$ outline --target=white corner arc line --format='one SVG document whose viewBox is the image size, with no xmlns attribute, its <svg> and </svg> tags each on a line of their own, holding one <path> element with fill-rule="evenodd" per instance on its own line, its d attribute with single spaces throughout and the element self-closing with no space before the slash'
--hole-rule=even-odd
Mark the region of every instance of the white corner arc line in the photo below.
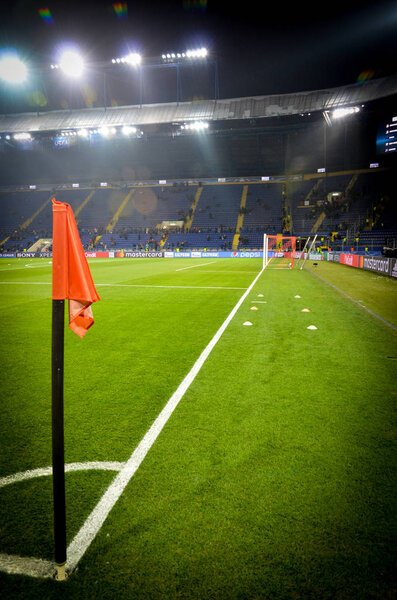
<svg viewBox="0 0 397 600">
<path fill-rule="evenodd" d="M 109 461 L 90 461 L 92 462 L 78 463 L 73 463 L 65 464 L 65 472 L 74 472 L 84 470 L 101 470 L 120 471 L 123 467 L 125 463 L 123 462 Z M 35 478 L 52 475 L 52 466 L 46 466 L 48 467 L 39 468 L 25 471 L 6 476 L 0 478 L 0 488 L 8 485 Z"/>
<path fill-rule="evenodd" d="M 116 476 L 103 495 L 67 549 L 67 562 L 66 566 L 69 571 L 73 571 L 84 554 L 98 533 L 107 517 L 135 473 L 139 467 L 187 390 L 194 380 L 208 357 L 229 324 L 263 272 L 263 268 L 258 274 L 232 310 L 194 364 L 192 368 L 182 381 L 129 458 L 122 469 Z"/>
<path fill-rule="evenodd" d="M 30 576 L 40 578 L 54 578 L 56 571 L 56 567 L 54 562 L 43 559 L 0 553 L 0 571 L 10 574 Z M 84 463 L 70 463 L 65 465 L 65 472 L 74 472 L 84 470 L 103 470 L 120 471 L 126 463 L 113 461 L 92 461 Z M 39 477 L 52 475 L 52 466 L 29 470 L 0 478 L 0 487 Z"/>
<path fill-rule="evenodd" d="M 56 568 L 55 563 L 47 560 L 30 557 L 23 557 L 15 555 L 0 554 L 1 571 L 5 572 L 9 574 L 29 576 L 39 578 L 55 578 Z"/>
<path fill-rule="evenodd" d="M 216 262 L 217 261 L 211 261 L 211 262 L 194 265 L 177 269 L 176 270 L 176 271 L 180 271 L 190 269 L 195 268 L 212 264 Z"/>
</svg>

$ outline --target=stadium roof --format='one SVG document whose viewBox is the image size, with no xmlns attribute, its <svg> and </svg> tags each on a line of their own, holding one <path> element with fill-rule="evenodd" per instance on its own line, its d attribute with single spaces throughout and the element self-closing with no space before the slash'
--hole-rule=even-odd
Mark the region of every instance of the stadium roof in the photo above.
<svg viewBox="0 0 397 600">
<path fill-rule="evenodd" d="M 230 99 L 206 100 L 187 102 L 84 109 L 0 115 L 0 133 L 41 132 L 82 128 L 93 128 L 128 125 L 143 126 L 152 124 L 175 123 L 184 123 L 196 120 L 216 121 L 254 119 L 289 116 L 332 110 L 337 108 L 363 104 L 391 96 L 397 93 L 397 75 L 358 83 L 336 88 L 278 95 L 258 96 Z"/>
</svg>

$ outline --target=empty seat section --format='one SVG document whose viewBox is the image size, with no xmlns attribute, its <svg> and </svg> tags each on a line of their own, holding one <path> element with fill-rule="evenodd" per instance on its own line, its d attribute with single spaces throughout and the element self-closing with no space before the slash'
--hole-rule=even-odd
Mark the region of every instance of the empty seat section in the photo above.
<svg viewBox="0 0 397 600">
<path fill-rule="evenodd" d="M 243 185 L 238 184 L 204 185 L 194 216 L 191 229 L 193 231 L 202 230 L 200 231 L 212 232 L 215 228 L 231 232 L 234 232 L 236 228 L 240 205 L 243 188 Z"/>
</svg>

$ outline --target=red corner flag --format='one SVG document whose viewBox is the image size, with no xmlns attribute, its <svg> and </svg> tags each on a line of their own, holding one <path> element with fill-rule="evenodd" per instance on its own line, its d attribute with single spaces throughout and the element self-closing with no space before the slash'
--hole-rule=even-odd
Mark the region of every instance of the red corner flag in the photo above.
<svg viewBox="0 0 397 600">
<path fill-rule="evenodd" d="M 72 209 L 69 204 L 57 201 L 53 197 L 53 247 L 52 270 L 52 300 L 69 299 L 69 327 L 82 339 L 94 322 L 91 306 L 93 302 L 100 300 L 94 285 L 90 271 L 80 239 Z"/>
</svg>

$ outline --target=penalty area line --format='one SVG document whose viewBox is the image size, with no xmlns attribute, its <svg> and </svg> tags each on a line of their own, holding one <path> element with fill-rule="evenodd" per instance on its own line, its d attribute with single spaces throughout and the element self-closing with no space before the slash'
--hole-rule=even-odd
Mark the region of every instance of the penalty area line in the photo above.
<svg viewBox="0 0 397 600">
<path fill-rule="evenodd" d="M 67 560 L 66 567 L 69 572 L 73 571 L 100 530 L 110 512 L 122 494 L 127 485 L 143 461 L 182 398 L 191 385 L 207 359 L 229 324 L 263 272 L 263 268 L 241 297 L 230 313 L 201 354 L 144 436 L 123 467 L 109 486 L 67 549 Z"/>
<path fill-rule="evenodd" d="M 131 284 L 109 283 L 99 283 L 95 282 L 96 286 L 116 287 L 137 288 L 145 288 L 176 289 L 203 289 L 214 290 L 212 289 L 221 290 L 245 290 L 248 289 L 243 287 L 207 286 L 194 286 L 172 285 L 162 285 L 140 284 Z M 51 282 L 33 282 L 11 281 L 0 281 L 0 286 L 1 284 L 8 285 L 51 285 Z"/>
<path fill-rule="evenodd" d="M 177 269 L 176 270 L 176 271 L 180 271 L 190 269 L 195 268 L 212 264 L 213 264 L 217 261 L 211 261 L 211 262 L 194 265 Z"/>
</svg>

